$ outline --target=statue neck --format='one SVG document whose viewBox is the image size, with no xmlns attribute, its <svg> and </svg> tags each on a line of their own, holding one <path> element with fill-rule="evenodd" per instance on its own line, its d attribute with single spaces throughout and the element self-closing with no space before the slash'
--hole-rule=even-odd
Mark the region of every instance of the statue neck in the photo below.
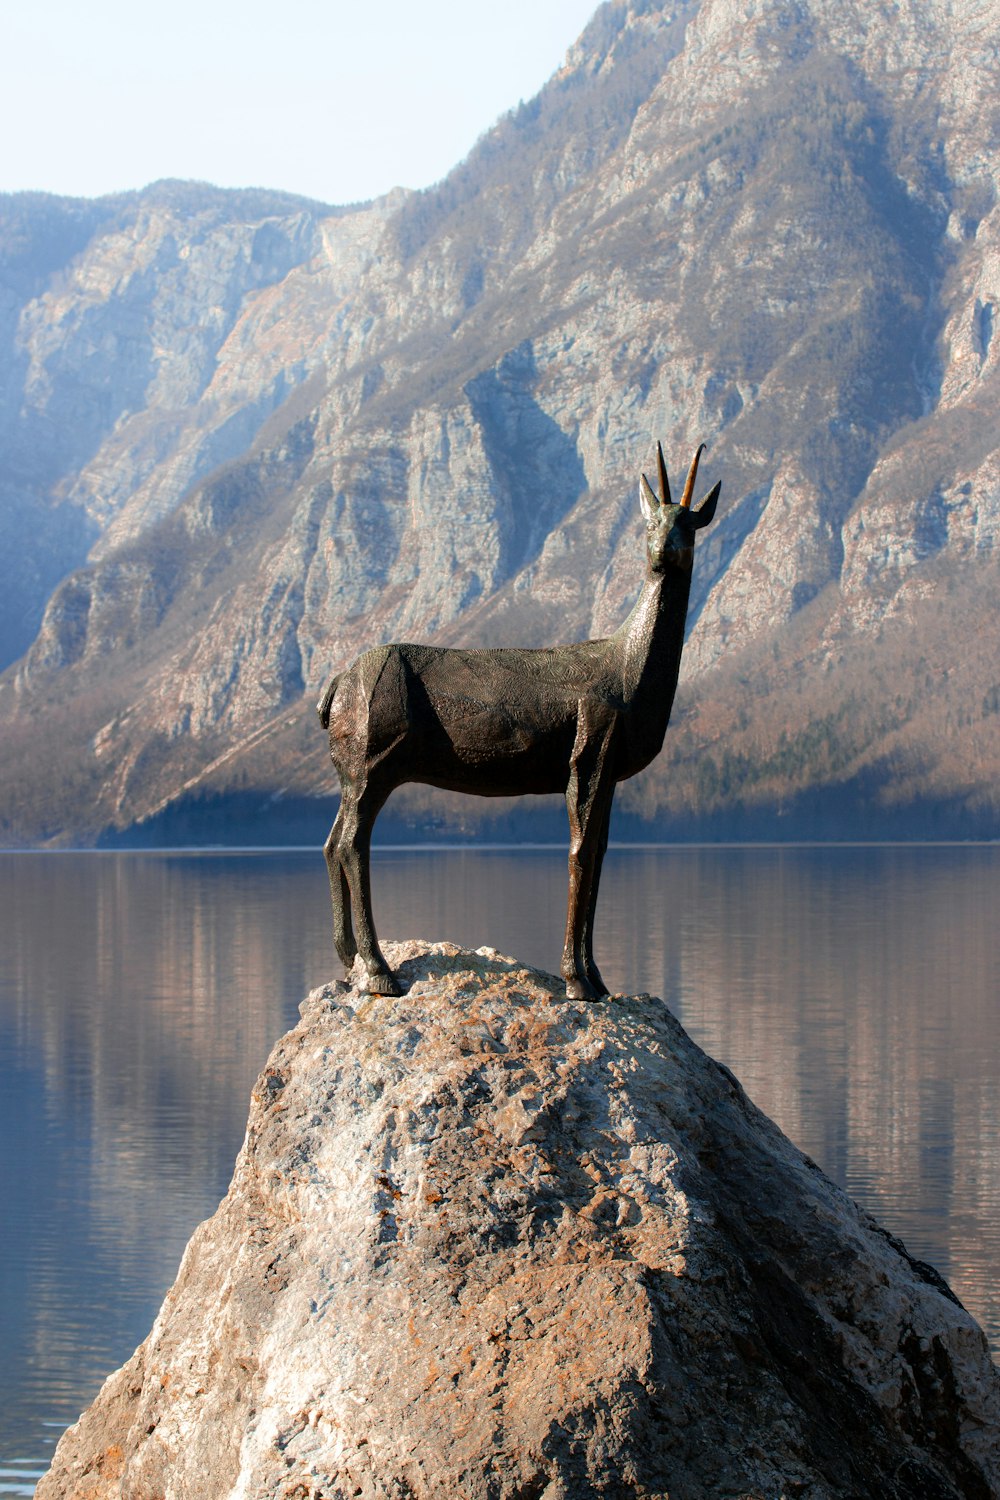
<svg viewBox="0 0 1000 1500">
<path fill-rule="evenodd" d="M 683 646 L 691 579 L 691 567 L 676 566 L 660 573 L 649 572 L 634 608 L 618 633 L 622 650 L 621 664 L 626 702 L 649 695 L 652 700 L 650 711 L 665 705 L 664 729 L 676 686 Z"/>
</svg>

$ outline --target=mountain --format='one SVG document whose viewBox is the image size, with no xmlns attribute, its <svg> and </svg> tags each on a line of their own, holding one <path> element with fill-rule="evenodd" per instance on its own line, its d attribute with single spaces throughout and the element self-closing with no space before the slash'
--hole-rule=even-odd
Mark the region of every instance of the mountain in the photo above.
<svg viewBox="0 0 1000 1500">
<path fill-rule="evenodd" d="M 312 706 L 328 677 L 365 646 L 394 638 L 537 645 L 605 633 L 624 618 L 642 579 L 636 483 L 661 437 L 675 469 L 705 440 L 704 474 L 724 482 L 719 517 L 699 541 L 682 683 L 663 755 L 619 794 L 618 828 L 640 833 L 1000 833 L 999 439 L 995 311 L 1000 295 L 999 0 L 753 0 L 608 0 L 536 99 L 505 116 L 437 187 L 338 210 L 279 195 L 170 183 L 91 204 L 19 194 L 0 203 L 3 512 L 2 837 L 9 843 L 308 831 L 321 842 L 336 785 Z M 472 831 L 510 808 L 416 790 L 393 801 L 397 820 Z M 547 815 L 521 812 L 519 827 L 548 827 Z"/>
</svg>

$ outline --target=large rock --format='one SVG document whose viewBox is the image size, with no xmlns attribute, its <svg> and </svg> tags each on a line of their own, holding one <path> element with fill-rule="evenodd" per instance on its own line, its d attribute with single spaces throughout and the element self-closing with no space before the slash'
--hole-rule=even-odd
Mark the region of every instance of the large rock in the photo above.
<svg viewBox="0 0 1000 1500">
<path fill-rule="evenodd" d="M 402 1000 L 374 998 L 338 983 L 310 995 L 300 1024 L 278 1043 L 254 1090 L 247 1135 L 227 1198 L 194 1236 L 150 1336 L 61 1443 L 37 1497 L 205 1498 L 510 1497 L 657 1496 L 693 1500 L 709 1497 L 987 1497 L 1000 1495 L 1000 1381 L 980 1330 L 932 1269 L 915 1261 L 754 1108 L 730 1073 L 697 1049 L 659 999 L 637 995 L 594 1006 L 565 1001 L 560 981 L 491 952 L 411 943 L 388 948 L 411 988 Z"/>
</svg>

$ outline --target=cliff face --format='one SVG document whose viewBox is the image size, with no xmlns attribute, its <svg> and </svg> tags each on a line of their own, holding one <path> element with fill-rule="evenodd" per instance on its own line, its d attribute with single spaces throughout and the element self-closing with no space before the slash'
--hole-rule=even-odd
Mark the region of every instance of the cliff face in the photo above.
<svg viewBox="0 0 1000 1500">
<path fill-rule="evenodd" d="M 327 306 L 346 291 L 366 265 L 385 204 L 349 212 L 265 191 L 225 192 L 201 184 L 162 182 L 141 192 L 90 202 L 26 194 L 0 197 L 0 446 L 4 536 L 0 567 L 4 601 L 0 625 L 0 659 L 5 666 L 31 643 L 50 587 L 73 565 L 114 552 L 170 512 L 201 477 L 244 452 L 268 416 L 322 359 L 322 344 L 330 338 L 326 314 L 296 327 L 287 315 L 274 319 L 275 289 L 304 308 L 318 283 Z"/>
<path fill-rule="evenodd" d="M 38 1497 L 178 1497 L 515 1496 L 660 1495 L 679 1500 L 806 1494 L 824 1500 L 851 1494 L 926 1500 L 1000 1496 L 1000 1382 L 981 1333 L 933 1270 L 912 1260 L 755 1109 L 730 1074 L 695 1047 L 659 1001 L 640 995 L 593 1007 L 565 1001 L 561 982 L 492 953 L 406 943 L 390 951 L 411 987 L 402 1000 L 372 999 L 341 983 L 310 995 L 300 1025 L 278 1043 L 254 1090 L 247 1133 L 229 1193 L 215 1216 L 196 1232 L 149 1338 L 62 1440 Z"/>
<path fill-rule="evenodd" d="M 724 504 L 699 553 L 670 774 L 655 766 L 625 799 L 634 812 L 657 819 L 779 807 L 819 787 L 869 820 L 898 806 L 952 805 L 965 832 L 996 826 L 1000 494 L 995 323 L 998 289 L 997 0 L 896 4 L 614 0 L 603 7 L 541 95 L 500 122 L 437 188 L 349 211 L 209 193 L 209 204 L 153 188 L 127 205 L 59 208 L 69 227 L 46 262 L 32 204 L 11 200 L 38 241 L 10 306 L 6 422 L 20 465 L 15 512 L 40 523 L 33 640 L 0 683 L 7 755 L 0 771 L 7 838 L 97 837 L 202 795 L 252 788 L 312 794 L 333 789 L 309 707 L 329 674 L 363 647 L 393 637 L 536 644 L 604 633 L 622 619 L 640 581 L 636 481 L 661 436 L 676 467 L 705 438 Z"/>
</svg>

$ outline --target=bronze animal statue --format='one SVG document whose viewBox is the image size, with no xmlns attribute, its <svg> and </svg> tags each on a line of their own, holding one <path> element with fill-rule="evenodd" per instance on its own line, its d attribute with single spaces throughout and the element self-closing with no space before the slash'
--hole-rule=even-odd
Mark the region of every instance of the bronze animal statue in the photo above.
<svg viewBox="0 0 1000 1500">
<path fill-rule="evenodd" d="M 401 990 L 379 947 L 373 922 L 370 883 L 370 841 L 375 818 L 394 788 L 411 781 L 488 797 L 557 792 L 565 794 L 570 828 L 568 915 L 561 967 L 568 998 L 594 1000 L 608 993 L 592 954 L 595 911 L 615 785 L 649 765 L 662 746 L 678 679 L 691 581 L 695 532 L 713 519 L 721 486 L 717 483 L 696 511 L 690 506 L 703 443 L 694 456 L 680 503 L 672 503 L 662 447 L 658 445 L 659 496 L 641 475 L 640 502 L 646 523 L 647 577 L 631 615 L 611 637 L 544 649 L 446 649 L 427 645 L 391 644 L 369 649 L 331 683 L 317 707 L 343 791 L 340 808 L 324 849 L 332 894 L 335 946 L 348 972 L 360 952 L 370 993 L 398 995 Z M 358 924 L 357 941 L 352 926 L 352 907 Z"/>
</svg>

